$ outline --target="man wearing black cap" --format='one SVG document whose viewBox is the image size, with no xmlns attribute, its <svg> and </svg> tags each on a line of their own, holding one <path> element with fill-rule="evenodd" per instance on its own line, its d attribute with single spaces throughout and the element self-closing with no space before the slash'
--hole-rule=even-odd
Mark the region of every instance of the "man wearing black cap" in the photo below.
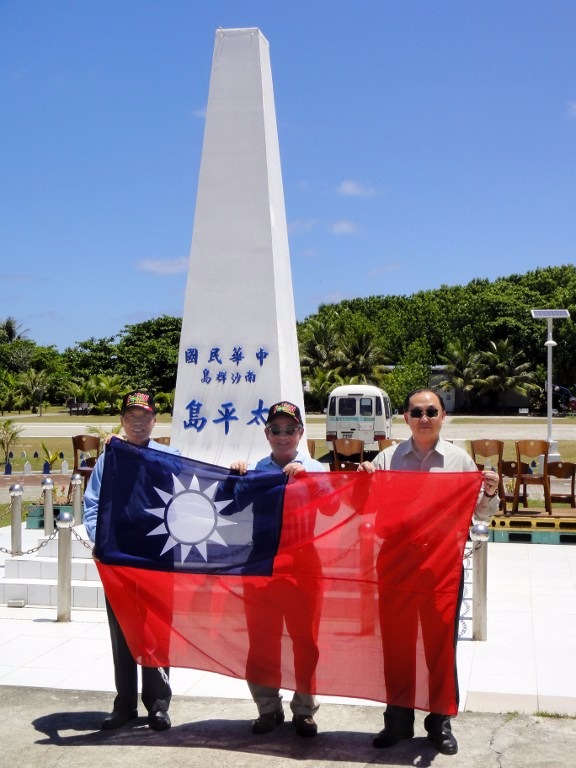
<svg viewBox="0 0 576 768">
<path fill-rule="evenodd" d="M 116 688 L 117 692 L 112 713 L 105 718 L 101 727 L 104 731 L 118 728 L 137 717 L 138 685 L 137 665 L 129 649 L 123 632 L 107 599 L 106 604 L 111 638 Z M 145 390 L 134 390 L 123 396 L 120 418 L 127 442 L 172 453 L 180 452 L 150 439 L 156 420 L 156 409 L 152 394 Z M 142 667 L 142 701 L 148 712 L 148 725 L 155 731 L 164 731 L 171 727 L 168 709 L 172 694 L 169 682 L 169 668 Z M 84 515 L 83 520 L 89 539 L 95 540 L 98 512 L 98 506 L 105 456 L 103 451 L 96 463 L 84 496 Z"/>
<path fill-rule="evenodd" d="M 316 591 L 296 579 L 280 579 L 261 587 L 253 585 L 245 588 L 247 619 L 250 643 L 247 671 L 248 684 L 260 716 L 252 723 L 252 733 L 264 734 L 272 731 L 285 720 L 279 688 L 260 685 L 250 681 L 250 669 L 265 669 L 269 674 L 277 672 L 280 676 L 282 626 L 284 621 L 293 641 L 296 679 L 309 682 L 314 674 L 318 658 L 316 635 L 319 620 L 320 604 Z M 243 475 L 249 468 L 258 471 L 281 471 L 293 479 L 303 472 L 325 472 L 325 466 L 297 449 L 304 431 L 300 408 L 291 402 L 282 401 L 270 406 L 264 431 L 272 452 L 254 465 L 239 461 L 232 463 L 231 468 Z M 311 737 L 318 735 L 314 716 L 319 706 L 314 695 L 295 691 L 290 705 L 297 735 Z M 320 572 L 320 561 L 313 544 L 305 543 L 293 552 L 294 559 L 305 561 L 308 574 Z M 263 625 L 260 606 L 268 601 L 283 605 L 284 616 L 275 616 L 280 626 Z M 303 516 L 298 522 L 302 542 L 310 542 L 313 536 L 315 518 Z M 258 546 L 257 514 L 255 514 L 254 545 Z"/>
</svg>

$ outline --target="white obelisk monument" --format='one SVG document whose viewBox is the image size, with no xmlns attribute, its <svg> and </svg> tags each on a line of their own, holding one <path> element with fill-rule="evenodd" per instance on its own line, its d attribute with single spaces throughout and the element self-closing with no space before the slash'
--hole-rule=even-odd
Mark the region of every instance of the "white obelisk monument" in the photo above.
<svg viewBox="0 0 576 768">
<path fill-rule="evenodd" d="M 279 149 L 268 42 L 258 29 L 219 29 L 216 33 L 181 337 L 171 443 L 189 457 L 226 467 L 234 460 L 258 459 L 269 451 L 263 428 L 269 405 L 286 398 L 304 409 Z"/>
</svg>

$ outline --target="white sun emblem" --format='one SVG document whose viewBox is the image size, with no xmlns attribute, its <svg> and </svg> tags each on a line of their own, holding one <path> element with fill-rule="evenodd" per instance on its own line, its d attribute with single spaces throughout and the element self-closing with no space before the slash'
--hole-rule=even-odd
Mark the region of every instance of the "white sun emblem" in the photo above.
<svg viewBox="0 0 576 768">
<path fill-rule="evenodd" d="M 169 493 L 160 488 L 154 488 L 164 503 L 163 507 L 144 510 L 162 519 L 161 524 L 147 535 L 167 535 L 167 539 L 161 555 L 180 544 L 180 562 L 184 563 L 193 546 L 207 562 L 207 543 L 211 541 L 224 546 L 229 546 L 218 532 L 218 527 L 236 525 L 234 521 L 220 517 L 218 512 L 232 502 L 231 498 L 221 501 L 213 500 L 219 485 L 218 481 L 202 491 L 197 477 L 193 476 L 187 489 L 173 474 L 173 492 Z"/>
</svg>

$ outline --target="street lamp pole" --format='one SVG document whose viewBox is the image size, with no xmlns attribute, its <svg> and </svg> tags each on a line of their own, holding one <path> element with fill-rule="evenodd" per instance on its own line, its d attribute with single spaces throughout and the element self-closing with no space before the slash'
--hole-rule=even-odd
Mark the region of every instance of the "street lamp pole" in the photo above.
<svg viewBox="0 0 576 768">
<path fill-rule="evenodd" d="M 552 453 L 552 421 L 553 401 L 552 362 L 553 348 L 557 345 L 552 336 L 552 328 L 553 318 L 547 317 L 547 340 L 544 345 L 547 349 L 547 441 L 549 442 Z"/>
<path fill-rule="evenodd" d="M 549 460 L 559 460 L 560 456 L 558 452 L 557 443 L 553 441 L 552 434 L 553 389 L 552 364 L 552 357 L 553 349 L 556 345 L 552 335 L 552 325 L 554 319 L 566 319 L 570 317 L 569 311 L 564 309 L 531 309 L 531 316 L 536 319 L 546 319 L 547 323 L 547 339 L 545 343 L 547 350 L 547 440 L 549 444 Z"/>
</svg>

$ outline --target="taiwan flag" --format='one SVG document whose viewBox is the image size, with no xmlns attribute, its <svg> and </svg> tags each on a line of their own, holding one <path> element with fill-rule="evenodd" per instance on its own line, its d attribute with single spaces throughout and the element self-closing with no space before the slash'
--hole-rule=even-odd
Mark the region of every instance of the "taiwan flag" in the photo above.
<svg viewBox="0 0 576 768">
<path fill-rule="evenodd" d="M 107 447 L 100 497 L 95 553 L 105 592 L 122 627 L 133 656 L 141 665 L 187 667 L 243 678 L 262 685 L 306 692 L 367 699 L 453 715 L 458 709 L 454 642 L 464 549 L 481 482 L 481 473 L 411 473 L 398 471 L 303 473 L 289 480 L 282 472 L 249 472 L 241 477 L 230 470 L 114 439 Z"/>
</svg>

